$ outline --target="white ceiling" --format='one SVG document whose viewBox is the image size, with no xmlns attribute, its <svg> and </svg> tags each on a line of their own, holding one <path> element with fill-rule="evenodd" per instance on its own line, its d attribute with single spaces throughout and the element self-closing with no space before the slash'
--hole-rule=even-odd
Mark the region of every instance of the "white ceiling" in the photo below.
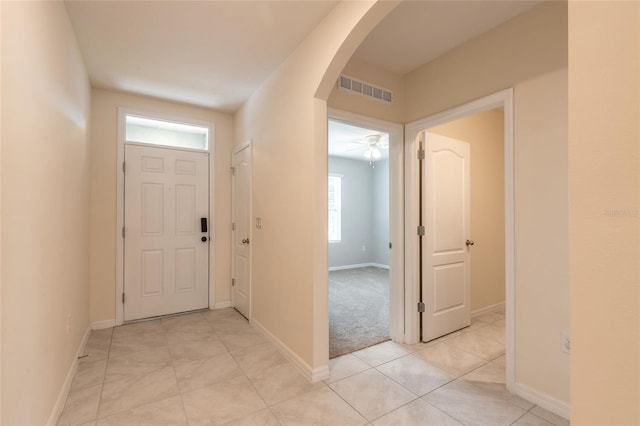
<svg viewBox="0 0 640 426">
<path fill-rule="evenodd" d="M 403 75 L 436 58 L 446 52 L 541 3 L 541 0 L 531 1 L 487 1 L 483 0 L 461 1 L 404 1 L 389 14 L 368 36 L 353 55 L 363 61 Z"/>
<path fill-rule="evenodd" d="M 380 135 L 380 143 L 388 148 L 379 147 L 382 155 L 379 160 L 387 159 L 389 155 L 388 145 L 389 143 L 389 134 L 384 132 L 363 127 L 353 125 L 330 119 L 328 126 L 328 149 L 329 155 L 358 160 L 363 161 L 370 161 L 364 156 L 369 148 L 369 144 L 366 137 L 376 136 Z"/>
<path fill-rule="evenodd" d="M 235 111 L 335 6 L 337 1 L 314 1 L 65 1 L 93 86 L 137 93 L 230 111 Z"/>
<path fill-rule="evenodd" d="M 338 3 L 330 0 L 252 1 L 87 1 L 67 0 L 66 5 L 93 86 L 124 91 L 203 106 L 231 112 L 237 109 Z M 430 1 L 404 1 L 373 31 L 356 52 L 356 57 L 400 74 L 410 71 L 458 45 L 528 9 L 540 1 Z"/>
</svg>

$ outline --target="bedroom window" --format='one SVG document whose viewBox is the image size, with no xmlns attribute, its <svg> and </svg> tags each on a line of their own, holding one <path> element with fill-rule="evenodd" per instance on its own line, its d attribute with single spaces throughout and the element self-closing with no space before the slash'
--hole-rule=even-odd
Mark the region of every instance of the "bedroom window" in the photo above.
<svg viewBox="0 0 640 426">
<path fill-rule="evenodd" d="M 328 180 L 328 238 L 329 242 L 341 242 L 341 185 L 342 175 L 329 175 Z"/>
</svg>

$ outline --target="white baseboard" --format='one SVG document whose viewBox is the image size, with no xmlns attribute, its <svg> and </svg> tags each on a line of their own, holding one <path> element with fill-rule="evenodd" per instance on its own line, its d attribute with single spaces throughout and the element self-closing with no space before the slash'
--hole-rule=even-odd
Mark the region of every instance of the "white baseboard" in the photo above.
<svg viewBox="0 0 640 426">
<path fill-rule="evenodd" d="M 471 316 L 472 318 L 505 309 L 505 302 L 502 302 L 482 308 L 475 310 L 471 312 Z"/>
<path fill-rule="evenodd" d="M 391 268 L 389 267 L 391 266 L 382 264 L 376 263 L 371 263 L 371 266 L 375 267 L 389 270 Z"/>
<path fill-rule="evenodd" d="M 116 322 L 115 319 L 109 319 L 111 320 L 107 320 L 92 322 L 91 325 L 91 330 L 97 330 L 111 328 L 116 326 Z"/>
<path fill-rule="evenodd" d="M 87 341 L 91 332 L 91 327 L 88 327 L 78 347 L 76 354 L 70 367 L 64 382 L 50 416 L 47 422 L 47 426 L 54 426 L 56 425 L 63 410 L 78 366 L 78 357 L 82 355 L 84 352 Z"/>
<path fill-rule="evenodd" d="M 568 420 L 570 419 L 570 405 L 546 394 L 533 389 L 523 384 L 515 383 L 511 391 L 521 397 L 543 408 Z"/>
<path fill-rule="evenodd" d="M 232 301 L 224 301 L 226 302 L 221 302 L 215 303 L 215 305 L 211 308 L 209 309 L 214 310 L 226 308 L 232 307 L 231 302 Z"/>
<path fill-rule="evenodd" d="M 253 325 L 266 336 L 291 363 L 298 368 L 301 373 L 309 380 L 314 383 L 329 378 L 330 373 L 328 365 L 316 368 L 315 369 L 310 366 L 287 346 L 257 321 L 252 318 L 251 323 Z"/>
<path fill-rule="evenodd" d="M 341 270 L 352 269 L 368 267 L 377 267 L 387 269 L 389 269 L 389 265 L 385 265 L 376 263 L 363 263 L 361 264 L 355 264 L 329 267 L 328 270 L 331 271 L 336 271 Z"/>
</svg>

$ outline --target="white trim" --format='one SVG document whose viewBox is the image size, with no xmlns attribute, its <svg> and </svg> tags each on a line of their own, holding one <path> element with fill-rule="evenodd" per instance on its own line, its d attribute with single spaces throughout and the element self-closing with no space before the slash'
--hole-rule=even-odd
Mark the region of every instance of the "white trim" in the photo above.
<svg viewBox="0 0 640 426">
<path fill-rule="evenodd" d="M 232 307 L 232 304 L 230 300 L 229 301 L 221 302 L 216 303 L 210 310 L 214 310 L 228 308 Z"/>
<path fill-rule="evenodd" d="M 63 410 L 78 366 L 78 357 L 82 355 L 84 352 L 86 344 L 91 332 L 91 328 L 88 326 L 82 339 L 81 340 L 72 363 L 69 369 L 64 382 L 52 411 L 46 425 L 49 426 L 54 426 L 56 425 Z"/>
<path fill-rule="evenodd" d="M 370 266 L 371 266 L 384 269 L 390 270 L 390 265 L 386 265 L 377 263 L 371 263 Z"/>
<path fill-rule="evenodd" d="M 407 257 L 405 262 L 407 282 L 406 286 L 407 306 L 415 306 L 418 301 L 419 287 L 417 272 L 418 240 L 413 237 L 418 223 L 416 202 L 417 186 L 412 184 L 412 179 L 417 169 L 417 159 L 412 154 L 416 152 L 416 137 L 420 131 L 481 112 L 500 107 L 504 108 L 504 175 L 505 217 L 505 283 L 506 297 L 505 302 L 506 324 L 506 385 L 508 390 L 514 391 L 515 381 L 515 257 L 514 166 L 513 99 L 513 89 L 509 88 L 437 114 L 410 123 L 405 126 L 406 163 L 405 168 L 406 200 L 405 210 L 406 214 L 406 245 Z M 407 308 L 407 332 L 411 339 L 410 343 L 416 343 L 419 339 L 419 315 Z"/>
<path fill-rule="evenodd" d="M 487 314 L 502 310 L 504 310 L 505 306 L 505 302 L 501 302 L 491 305 L 487 306 L 483 308 L 477 309 L 473 311 L 471 311 L 471 317 L 473 318 Z"/>
<path fill-rule="evenodd" d="M 209 175 L 208 184 L 210 236 L 209 253 L 209 289 L 208 302 L 210 307 L 215 304 L 215 229 L 215 182 L 211 183 L 211 177 L 215 175 L 215 153 L 216 131 L 215 123 L 159 113 L 144 111 L 122 107 L 117 108 L 117 148 L 116 175 L 116 212 L 117 216 L 116 225 L 116 259 L 115 320 L 115 326 L 122 325 L 124 321 L 124 311 L 121 299 L 124 288 L 124 240 L 122 236 L 122 229 L 124 225 L 124 174 L 122 167 L 124 160 L 124 148 L 126 141 L 126 123 L 125 119 L 127 114 L 148 118 L 209 127 L 209 141 L 207 150 L 196 150 L 197 152 L 209 152 Z M 156 145 L 147 145 L 159 148 L 172 149 L 182 149 Z"/>
<path fill-rule="evenodd" d="M 390 269 L 390 266 L 376 263 L 363 263 L 361 264 L 357 264 L 345 265 L 329 267 L 328 270 L 331 271 L 345 270 L 350 269 L 354 269 L 368 267 L 376 267 L 386 269 Z"/>
<path fill-rule="evenodd" d="M 252 145 L 253 138 L 249 138 L 249 139 L 245 141 L 239 145 L 235 146 L 232 151 L 232 155 L 233 155 Z"/>
<path fill-rule="evenodd" d="M 97 330 L 111 328 L 116 326 L 116 320 L 114 319 L 108 319 L 110 320 L 105 320 L 93 322 L 91 324 L 91 330 Z"/>
<path fill-rule="evenodd" d="M 253 318 L 250 323 L 274 344 L 284 357 L 288 359 L 305 377 L 313 383 L 329 378 L 330 372 L 328 365 L 322 366 L 314 369 L 301 358 L 279 339 L 271 333 L 261 324 Z"/>
<path fill-rule="evenodd" d="M 511 391 L 523 398 L 543 408 L 568 420 L 570 419 L 570 405 L 564 402 L 552 397 L 549 395 L 533 389 L 523 384 L 516 383 Z"/>
<path fill-rule="evenodd" d="M 328 108 L 328 119 L 336 120 L 350 124 L 369 128 L 389 133 L 390 137 L 389 152 L 389 203 L 390 207 L 389 228 L 389 238 L 393 248 L 390 254 L 390 336 L 393 341 L 400 343 L 406 342 L 405 315 L 405 278 L 404 259 L 405 255 L 404 212 L 404 145 L 403 141 L 404 133 L 403 125 L 332 108 Z"/>
</svg>

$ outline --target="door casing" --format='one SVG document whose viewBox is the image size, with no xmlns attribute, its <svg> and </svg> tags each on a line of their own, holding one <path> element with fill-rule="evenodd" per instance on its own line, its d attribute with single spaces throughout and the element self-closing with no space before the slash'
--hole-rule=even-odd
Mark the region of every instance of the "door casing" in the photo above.
<svg viewBox="0 0 640 426">
<path fill-rule="evenodd" d="M 416 308 L 420 298 L 419 261 L 419 239 L 415 233 L 419 222 L 419 187 L 414 177 L 417 176 L 419 164 L 417 157 L 418 146 L 417 136 L 420 131 L 495 108 L 504 108 L 504 169 L 505 221 L 505 285 L 506 341 L 505 350 L 506 354 L 506 387 L 513 392 L 515 385 L 515 245 L 514 174 L 513 94 L 510 88 L 410 123 L 405 126 L 405 276 L 406 314 L 405 319 L 407 344 L 417 343 L 420 339 L 420 317 Z"/>
<path fill-rule="evenodd" d="M 209 226 L 210 230 L 209 263 L 209 306 L 211 310 L 215 305 L 215 248 L 216 244 L 215 223 L 215 124 L 210 122 L 188 118 L 128 108 L 118 107 L 117 142 L 116 183 L 116 269 L 115 304 L 115 318 L 112 325 L 109 320 L 101 323 L 102 327 L 123 325 L 124 319 L 124 311 L 122 301 L 122 294 L 124 290 L 124 240 L 122 231 L 124 224 L 124 173 L 123 169 L 124 155 L 124 148 L 126 140 L 126 124 L 125 119 L 128 114 L 146 118 L 170 121 L 200 126 L 209 128 L 209 141 L 207 150 L 193 150 L 197 152 L 208 152 L 210 161 L 209 168 Z"/>
</svg>

